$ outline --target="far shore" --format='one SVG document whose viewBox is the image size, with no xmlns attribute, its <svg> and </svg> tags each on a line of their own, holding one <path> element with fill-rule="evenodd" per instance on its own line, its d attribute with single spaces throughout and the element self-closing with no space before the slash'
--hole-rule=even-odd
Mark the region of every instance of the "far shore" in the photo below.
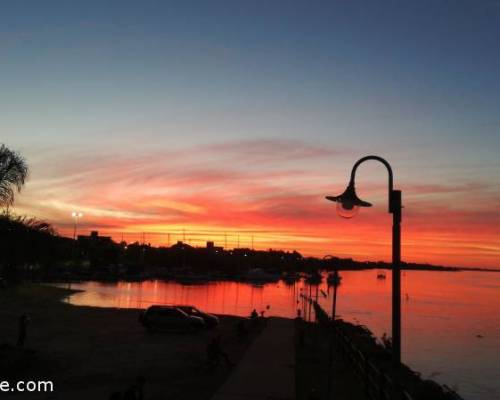
<svg viewBox="0 0 500 400">
<path fill-rule="evenodd" d="M 130 275 L 126 274 L 118 274 L 96 273 L 98 274 L 85 275 L 75 274 L 60 276 L 52 276 L 36 280 L 37 282 L 61 284 L 66 283 L 93 282 L 117 282 L 121 281 L 132 282 L 141 282 L 151 280 L 160 280 L 177 282 L 182 284 L 203 283 L 222 281 L 237 282 L 253 284 L 258 284 L 273 283 L 281 279 L 289 284 L 293 284 L 298 278 L 291 280 L 286 276 L 269 280 L 258 280 L 256 281 L 235 276 L 221 276 L 217 274 L 213 276 L 204 274 L 200 275 L 193 273 L 191 277 L 184 275 L 180 277 L 173 275 L 166 276 L 162 274 L 146 273 Z M 443 272 L 487 272 L 500 273 L 500 269 L 477 268 L 467 267 L 443 267 L 445 266 L 412 267 L 404 266 L 401 271 Z M 391 272 L 392 268 L 385 266 L 383 267 L 345 268 L 338 268 L 338 272 L 347 271 L 363 271 L 374 270 Z M 318 284 L 316 280 L 312 285 Z"/>
</svg>

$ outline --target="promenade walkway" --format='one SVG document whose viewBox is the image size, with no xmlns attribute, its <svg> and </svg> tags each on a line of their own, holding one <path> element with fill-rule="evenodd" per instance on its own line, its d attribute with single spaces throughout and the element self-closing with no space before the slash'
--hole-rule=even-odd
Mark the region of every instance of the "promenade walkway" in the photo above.
<svg viewBox="0 0 500 400">
<path fill-rule="evenodd" d="M 280 318 L 270 318 L 262 333 L 256 339 L 243 358 L 228 379 L 217 392 L 212 400 L 293 400 L 295 396 L 295 382 L 294 321 Z"/>
</svg>

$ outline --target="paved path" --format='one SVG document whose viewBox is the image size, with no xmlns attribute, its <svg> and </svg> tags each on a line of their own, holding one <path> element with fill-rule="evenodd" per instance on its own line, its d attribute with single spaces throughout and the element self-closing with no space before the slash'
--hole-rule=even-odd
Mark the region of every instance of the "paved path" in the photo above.
<svg viewBox="0 0 500 400">
<path fill-rule="evenodd" d="M 295 378 L 294 329 L 294 321 L 280 318 L 270 318 L 265 329 L 255 340 L 231 375 L 214 396 L 212 400 L 293 400 L 295 396 Z"/>
</svg>

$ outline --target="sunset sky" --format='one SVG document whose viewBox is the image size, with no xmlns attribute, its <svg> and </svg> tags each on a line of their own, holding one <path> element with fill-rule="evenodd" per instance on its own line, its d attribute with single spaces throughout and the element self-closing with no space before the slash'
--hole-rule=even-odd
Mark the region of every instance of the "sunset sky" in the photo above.
<svg viewBox="0 0 500 400">
<path fill-rule="evenodd" d="M 1 3 L 0 12 L 0 142 L 25 155 L 32 172 L 21 195 L 16 198 L 15 211 L 52 222 L 61 234 L 73 235 L 72 210 L 84 212 L 79 228 L 82 233 L 94 229 L 119 239 L 142 240 L 158 245 L 183 239 L 183 230 L 191 243 L 200 245 L 210 238 L 223 246 L 225 233 L 229 246 L 251 246 L 252 235 L 255 248 L 281 248 L 318 256 L 329 254 L 365 260 L 390 260 L 391 217 L 387 212 L 387 174 L 382 165 L 369 161 L 358 170 L 357 189 L 360 197 L 375 204 L 352 220 L 342 220 L 324 196 L 342 193 L 354 162 L 366 154 L 378 154 L 393 164 L 396 188 L 403 190 L 403 259 L 407 261 L 500 268 L 500 50 L 500 3 L 493 1 L 343 2 L 234 1 L 88 1 L 82 2 L 24 1 Z"/>
</svg>

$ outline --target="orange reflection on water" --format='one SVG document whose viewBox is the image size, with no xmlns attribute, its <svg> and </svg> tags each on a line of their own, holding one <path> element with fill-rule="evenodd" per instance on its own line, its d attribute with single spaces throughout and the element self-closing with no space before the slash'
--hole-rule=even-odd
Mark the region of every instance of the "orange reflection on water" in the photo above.
<svg viewBox="0 0 500 400">
<path fill-rule="evenodd" d="M 500 384 L 496 378 L 500 367 L 500 312 L 500 273 L 486 272 L 451 272 L 405 271 L 402 275 L 402 337 L 403 361 L 427 377 L 432 374 L 438 381 L 457 388 L 464 397 L 470 400 L 483 400 L 500 397 Z M 291 286 L 281 282 L 259 286 L 238 282 L 211 282 L 200 285 L 183 285 L 173 282 L 148 281 L 108 283 L 89 282 L 71 285 L 73 288 L 86 290 L 69 298 L 70 304 L 106 307 L 145 308 L 152 304 L 191 304 L 209 312 L 244 316 L 248 316 L 253 309 L 261 311 L 270 306 L 266 314 L 291 318 L 296 316 L 298 308 L 302 308 L 303 304 L 299 297 L 299 293 L 318 295 L 318 302 L 330 313 L 333 289 L 329 289 L 325 281 L 315 289 L 301 281 Z M 345 319 L 366 325 L 378 338 L 385 332 L 391 334 L 391 275 L 389 270 L 384 281 L 377 278 L 377 270 L 341 272 L 342 282 L 338 290 L 337 315 Z"/>
<path fill-rule="evenodd" d="M 146 308 L 153 304 L 191 304 L 208 311 L 219 314 L 247 316 L 254 308 L 261 312 L 270 306 L 269 314 L 293 318 L 296 314 L 296 293 L 299 285 L 286 285 L 281 282 L 263 285 L 253 285 L 236 282 L 212 282 L 201 285 L 183 285 L 173 282 L 156 281 L 105 283 L 91 282 L 74 285 L 72 287 L 86 290 L 71 297 L 70 302 L 76 305 L 87 305 L 103 307 L 136 308 Z"/>
</svg>

